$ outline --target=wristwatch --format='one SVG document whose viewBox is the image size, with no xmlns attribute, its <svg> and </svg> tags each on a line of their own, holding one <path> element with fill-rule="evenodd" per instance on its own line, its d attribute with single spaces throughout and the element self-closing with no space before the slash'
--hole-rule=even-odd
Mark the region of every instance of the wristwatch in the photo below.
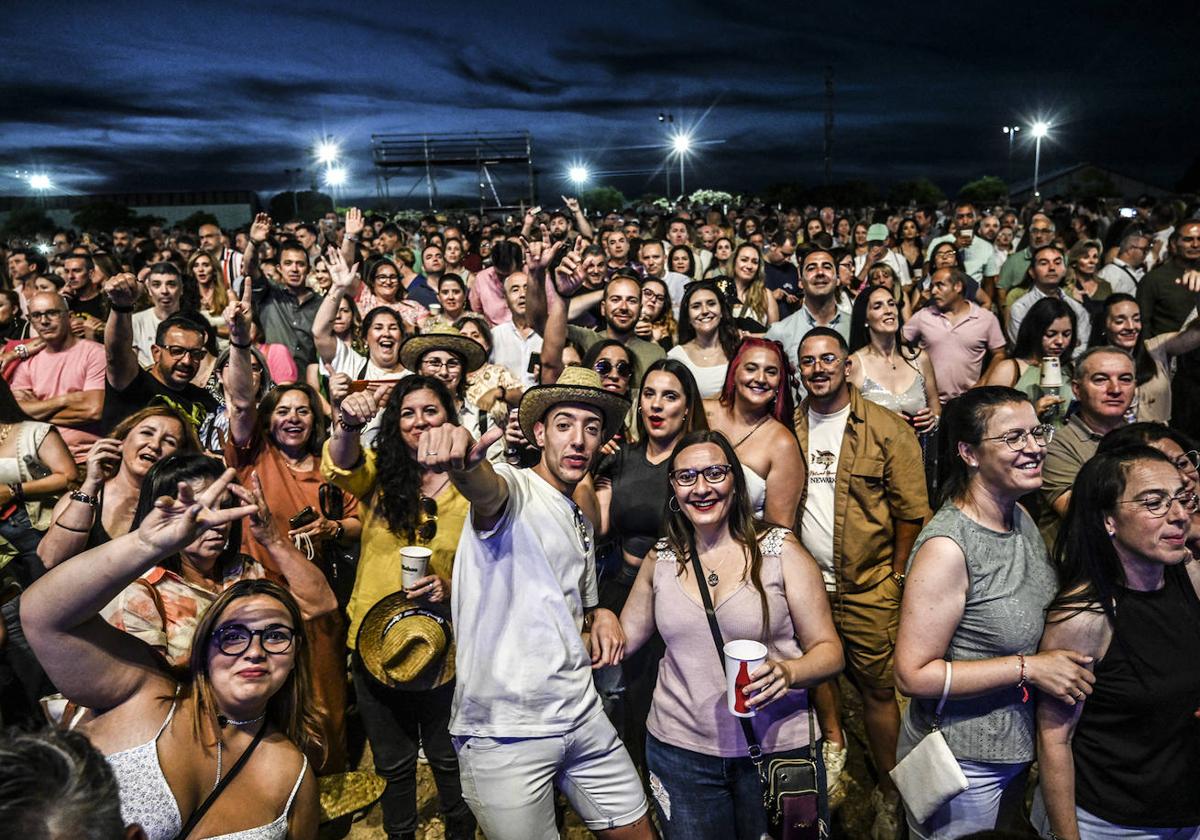
<svg viewBox="0 0 1200 840">
<path fill-rule="evenodd" d="M 901 573 L 896 572 L 892 572 L 891 577 L 892 579 L 899 587 L 903 588 L 905 584 L 906 579 L 906 575 Z"/>
</svg>

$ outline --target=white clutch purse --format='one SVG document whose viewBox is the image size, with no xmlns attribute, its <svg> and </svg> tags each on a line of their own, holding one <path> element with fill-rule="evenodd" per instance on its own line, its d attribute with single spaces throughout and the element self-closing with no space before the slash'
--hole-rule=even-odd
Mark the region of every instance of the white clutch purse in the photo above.
<svg viewBox="0 0 1200 840">
<path fill-rule="evenodd" d="M 899 791 L 907 807 L 916 821 L 922 824 L 944 804 L 968 788 L 969 784 L 940 731 L 940 718 L 950 689 L 952 677 L 952 664 L 947 660 L 943 691 L 934 716 L 933 729 L 896 766 L 889 774 Z"/>
</svg>

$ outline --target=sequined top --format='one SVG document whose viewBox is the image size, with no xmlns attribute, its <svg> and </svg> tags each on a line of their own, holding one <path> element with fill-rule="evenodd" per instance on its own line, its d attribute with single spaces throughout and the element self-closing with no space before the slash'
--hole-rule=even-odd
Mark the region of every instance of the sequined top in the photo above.
<svg viewBox="0 0 1200 840">
<path fill-rule="evenodd" d="M 918 372 L 913 382 L 902 394 L 895 394 L 869 377 L 864 376 L 861 392 L 865 398 L 897 414 L 915 414 L 928 406 L 924 376 Z"/>
</svg>

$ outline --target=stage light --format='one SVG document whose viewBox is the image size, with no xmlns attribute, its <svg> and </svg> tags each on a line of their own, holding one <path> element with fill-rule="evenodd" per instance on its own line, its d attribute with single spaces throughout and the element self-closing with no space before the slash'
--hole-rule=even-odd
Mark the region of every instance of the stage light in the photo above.
<svg viewBox="0 0 1200 840">
<path fill-rule="evenodd" d="M 346 169 L 341 167 L 330 167 L 325 171 L 324 178 L 324 182 L 326 186 L 335 188 L 343 186 L 346 183 L 348 176 Z"/>
<path fill-rule="evenodd" d="M 679 155 L 685 155 L 690 151 L 692 142 L 690 135 L 683 133 L 679 133 L 674 136 L 672 142 L 672 146 L 675 153 Z"/>
<path fill-rule="evenodd" d="M 32 174 L 28 180 L 30 187 L 36 191 L 40 192 L 44 192 L 53 188 L 53 184 L 49 176 L 44 174 Z"/>
<path fill-rule="evenodd" d="M 1031 128 L 1033 136 L 1038 139 L 1040 139 L 1046 136 L 1050 126 L 1044 122 L 1040 121 L 1034 123 Z"/>
<path fill-rule="evenodd" d="M 584 184 L 589 180 L 589 172 L 587 168 L 581 165 L 572 165 L 568 171 L 568 178 L 577 186 Z"/>
<path fill-rule="evenodd" d="M 315 153 L 319 164 L 326 165 L 331 165 L 337 162 L 340 155 L 340 148 L 336 142 L 329 140 L 325 140 L 318 144 Z"/>
</svg>

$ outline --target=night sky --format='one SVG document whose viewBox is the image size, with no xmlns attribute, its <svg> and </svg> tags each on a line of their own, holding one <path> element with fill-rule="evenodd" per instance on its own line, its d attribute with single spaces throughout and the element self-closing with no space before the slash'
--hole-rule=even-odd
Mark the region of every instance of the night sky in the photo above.
<svg viewBox="0 0 1200 840">
<path fill-rule="evenodd" d="M 576 161 L 590 166 L 594 183 L 612 184 L 632 196 L 664 190 L 661 111 L 666 111 L 701 144 L 687 171 L 687 188 L 760 189 L 775 181 L 821 182 L 825 65 L 835 73 L 834 180 L 861 178 L 883 185 L 925 174 L 949 192 L 981 174 L 1006 175 L 1007 141 L 1000 126 L 1044 117 L 1055 127 L 1043 147 L 1042 173 L 1086 159 L 1170 188 L 1200 151 L 1200 6 L 1194 3 L 843 3 L 631 2 L 538 4 L 347 2 L 71 2 L 4 2 L 0 156 L 0 195 L 29 192 L 17 173 L 45 172 L 60 191 L 77 193 L 210 188 L 273 191 L 287 188 L 286 167 L 307 167 L 302 186 L 314 177 L 313 146 L 325 134 L 339 141 L 350 178 L 339 199 L 375 195 L 369 145 L 374 131 L 531 131 L 543 199 L 563 189 L 565 168 Z M 1026 128 L 1014 154 L 1014 182 L 1030 177 L 1033 153 Z M 415 174 L 392 182 L 392 194 L 425 198 Z M 442 180 L 442 193 L 472 192 L 473 176 Z M 503 175 L 501 189 L 520 190 L 519 177 Z"/>
</svg>

